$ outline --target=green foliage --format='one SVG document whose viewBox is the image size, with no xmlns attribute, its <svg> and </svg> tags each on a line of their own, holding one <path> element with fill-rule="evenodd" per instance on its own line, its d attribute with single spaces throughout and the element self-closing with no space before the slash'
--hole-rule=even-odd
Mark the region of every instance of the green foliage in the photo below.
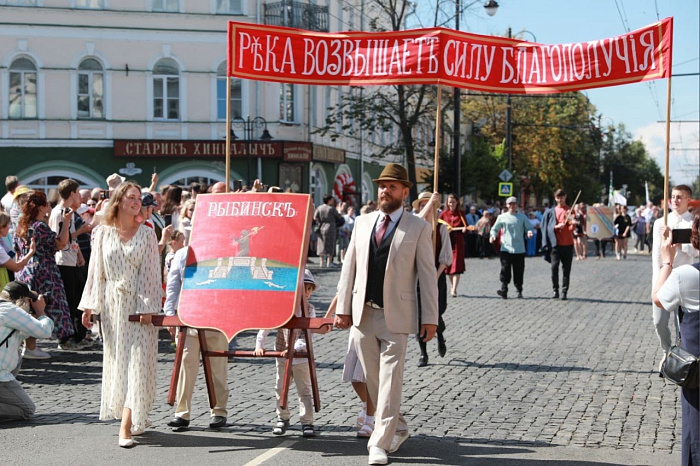
<svg viewBox="0 0 700 466">
<path fill-rule="evenodd" d="M 648 182 L 650 199 L 657 203 L 662 199 L 664 175 L 657 163 L 649 155 L 641 141 L 632 139 L 631 134 L 627 132 L 624 124 L 620 124 L 616 127 L 609 127 L 602 148 L 604 174 L 609 181 L 609 174 L 612 170 L 614 189 L 620 189 L 623 185 L 627 185 L 627 197 L 629 205 L 643 205 L 645 201 L 645 181 Z"/>
<path fill-rule="evenodd" d="M 512 165 L 516 192 L 534 193 L 538 199 L 550 197 L 554 190 L 561 187 L 570 192 L 582 191 L 582 200 L 595 203 L 600 195 L 601 182 L 599 169 L 600 139 L 590 117 L 596 110 L 581 93 L 571 93 L 548 96 L 511 96 Z M 463 105 L 467 118 L 479 123 L 479 135 L 496 147 L 494 157 L 502 154 L 500 149 L 505 137 L 506 115 L 506 96 L 471 95 Z M 503 153 L 501 167 L 505 168 L 508 164 L 507 155 Z M 496 184 L 498 179 L 489 180 Z"/>
</svg>

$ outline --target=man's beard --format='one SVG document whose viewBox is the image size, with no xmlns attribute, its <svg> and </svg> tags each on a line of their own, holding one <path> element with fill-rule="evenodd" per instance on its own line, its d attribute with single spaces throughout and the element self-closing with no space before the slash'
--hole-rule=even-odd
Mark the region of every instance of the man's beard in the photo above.
<svg viewBox="0 0 700 466">
<path fill-rule="evenodd" d="M 381 211 L 385 213 L 389 213 L 393 212 L 397 210 L 401 207 L 403 203 L 403 199 L 397 198 L 393 198 L 390 196 L 386 196 L 385 198 L 381 198 L 378 202 L 379 207 Z"/>
</svg>

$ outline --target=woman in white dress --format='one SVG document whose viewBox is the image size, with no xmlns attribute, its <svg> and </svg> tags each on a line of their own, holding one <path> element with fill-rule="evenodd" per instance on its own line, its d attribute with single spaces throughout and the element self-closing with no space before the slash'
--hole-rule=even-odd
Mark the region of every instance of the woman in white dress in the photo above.
<svg viewBox="0 0 700 466">
<path fill-rule="evenodd" d="M 79 308 L 83 310 L 82 322 L 87 327 L 91 326 L 90 318 L 93 314 L 101 316 L 103 339 L 103 369 L 100 420 L 121 419 L 119 446 L 128 448 L 134 445 L 131 435 L 140 435 L 149 424 L 148 415 L 155 398 L 157 353 L 157 329 L 151 323 L 151 315 L 160 312 L 162 296 L 157 239 L 154 230 L 142 224 L 139 213 L 141 208 L 141 189 L 136 183 L 128 182 L 120 185 L 111 198 L 100 227 L 95 230 L 87 281 Z M 129 315 L 140 315 L 140 322 L 129 322 Z"/>
</svg>

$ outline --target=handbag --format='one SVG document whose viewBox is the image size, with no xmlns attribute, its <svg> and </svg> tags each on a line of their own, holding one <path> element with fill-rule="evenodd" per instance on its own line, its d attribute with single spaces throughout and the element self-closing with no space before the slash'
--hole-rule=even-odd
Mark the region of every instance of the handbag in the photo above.
<svg viewBox="0 0 700 466">
<path fill-rule="evenodd" d="M 668 380 L 679 386 L 686 388 L 698 388 L 699 384 L 698 357 L 680 347 L 680 331 L 677 332 L 675 344 L 667 352 L 666 357 L 662 365 L 661 370 L 662 375 Z M 681 328 L 677 308 L 675 313 L 677 328 Z"/>
</svg>

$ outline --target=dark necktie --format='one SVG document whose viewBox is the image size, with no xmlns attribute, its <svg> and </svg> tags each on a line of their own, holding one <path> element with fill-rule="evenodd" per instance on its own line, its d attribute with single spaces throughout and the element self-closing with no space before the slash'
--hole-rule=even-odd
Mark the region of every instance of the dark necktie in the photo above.
<svg viewBox="0 0 700 466">
<path fill-rule="evenodd" d="M 375 236 L 376 244 L 379 246 L 385 234 L 387 229 L 390 222 L 390 217 L 389 215 L 385 215 L 383 222 L 378 226 L 375 232 Z"/>
</svg>

